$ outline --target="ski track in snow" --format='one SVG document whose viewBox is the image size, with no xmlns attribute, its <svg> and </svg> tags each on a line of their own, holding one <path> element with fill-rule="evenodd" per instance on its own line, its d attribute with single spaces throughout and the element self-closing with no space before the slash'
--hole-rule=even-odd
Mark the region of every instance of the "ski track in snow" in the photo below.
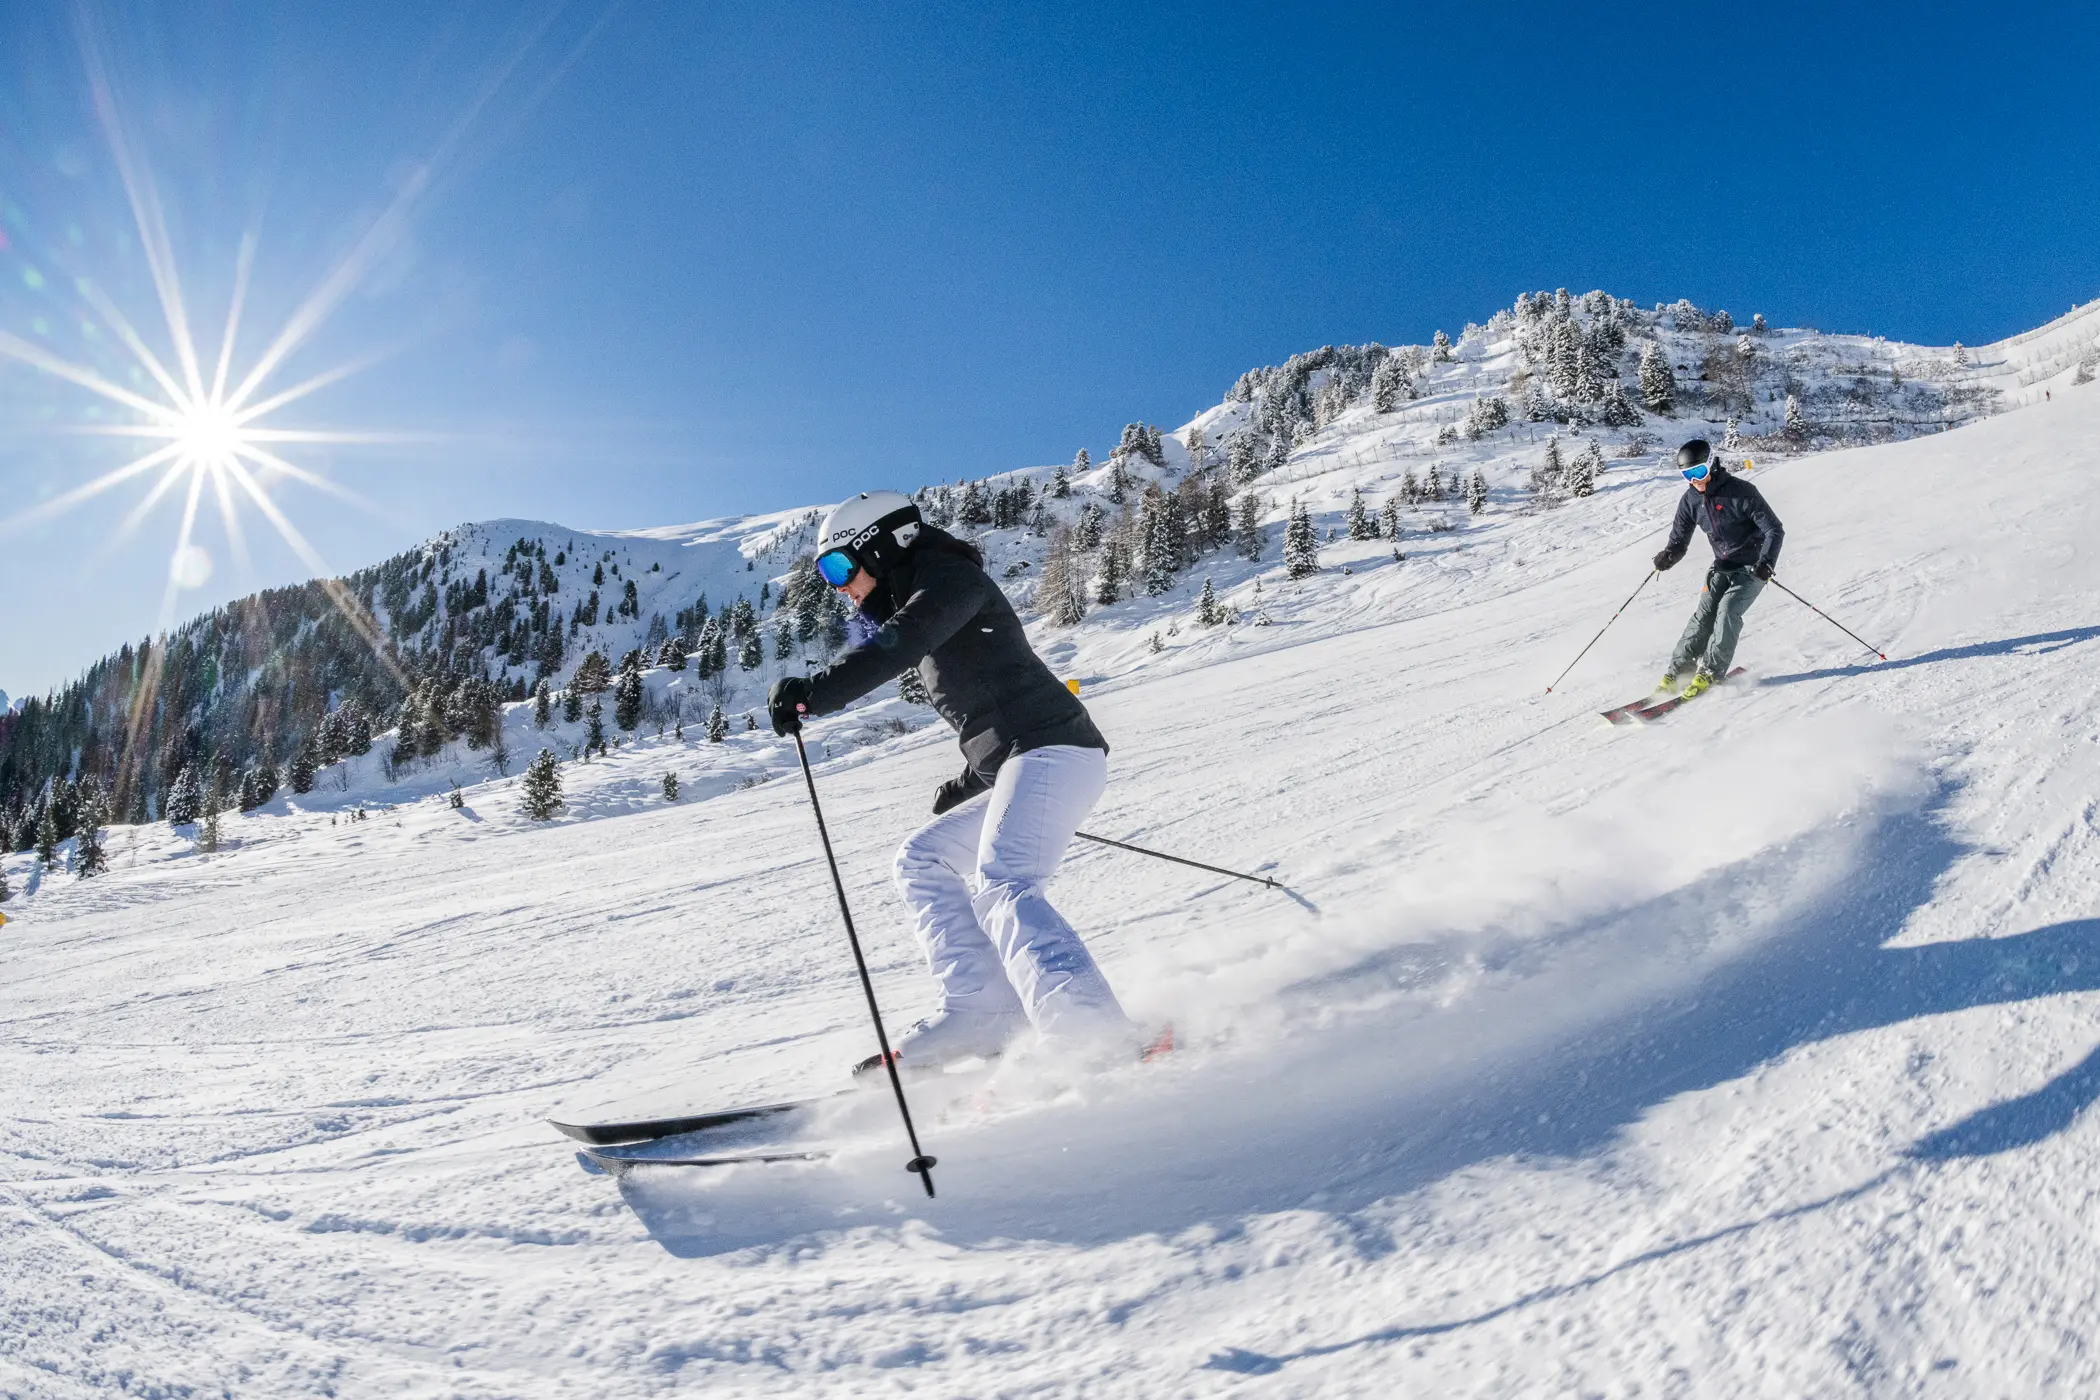
<svg viewBox="0 0 2100 1400">
<path fill-rule="evenodd" d="M 2100 464 L 2100 399 L 2071 396 L 1939 437 L 1789 462 L 1756 475 L 1789 526 L 1782 579 L 1890 652 L 1883 666 L 1775 589 L 1755 605 L 1741 655 L 1752 676 L 1648 728 L 1610 729 L 1594 713 L 1651 681 L 1696 588 L 1705 547 L 1646 591 L 1556 695 L 1542 687 L 1639 577 L 1675 489 L 1650 476 L 1395 567 L 1366 545 L 1348 586 L 1272 593 L 1276 625 L 1194 635 L 1142 668 L 1135 630 L 1058 652 L 1115 745 L 1110 790 L 1088 829 L 1281 878 L 1288 895 L 1099 849 L 1078 849 L 1053 889 L 1137 1014 L 1176 1022 L 1184 1048 L 1158 1065 L 1065 1082 L 1006 1075 L 985 1103 L 921 1101 L 940 1199 L 919 1197 L 886 1102 L 854 1098 L 820 1115 L 840 1157 L 809 1165 L 592 1177 L 541 1119 L 555 1110 L 701 1108 L 836 1085 L 870 1038 L 792 755 L 768 735 L 642 741 L 566 776 L 570 811 L 544 828 L 520 820 L 512 779 L 330 826 L 328 803 L 228 820 L 229 850 L 204 859 L 164 827 L 114 835 L 107 879 L 51 879 L 8 904 L 0 1157 L 0 1394 L 11 1396 L 1103 1395 L 2025 1395 L 2095 1393 L 2094 1097 L 2099 1097 L 2100 571 L 2087 479 Z M 813 726 L 827 815 L 892 1025 L 926 1011 L 931 993 L 887 886 L 888 855 L 956 761 L 945 734 L 881 732 L 897 701 Z M 698 775 L 675 807 L 651 796 L 671 764 Z"/>
</svg>

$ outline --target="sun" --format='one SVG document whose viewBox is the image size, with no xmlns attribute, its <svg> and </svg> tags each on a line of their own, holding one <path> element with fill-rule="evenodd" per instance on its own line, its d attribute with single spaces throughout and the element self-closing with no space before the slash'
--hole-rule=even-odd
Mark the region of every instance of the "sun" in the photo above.
<svg viewBox="0 0 2100 1400">
<path fill-rule="evenodd" d="M 180 450 L 178 459 L 194 464 L 208 466 L 230 462 L 250 446 L 238 418 L 220 402 L 205 402 L 181 411 L 168 430 Z"/>
</svg>

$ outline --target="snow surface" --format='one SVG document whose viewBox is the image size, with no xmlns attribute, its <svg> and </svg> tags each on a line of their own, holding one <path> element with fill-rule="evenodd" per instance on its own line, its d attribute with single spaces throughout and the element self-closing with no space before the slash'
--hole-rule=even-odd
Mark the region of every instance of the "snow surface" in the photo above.
<svg viewBox="0 0 2100 1400">
<path fill-rule="evenodd" d="M 1642 576 L 1679 487 L 1655 462 L 1614 467 L 1596 498 L 1410 542 L 1327 545 L 1322 578 L 1288 585 L 1273 560 L 1233 576 L 1273 625 L 1194 629 L 1187 588 L 1039 638 L 1114 742 L 1111 786 L 1089 829 L 1283 879 L 1286 894 L 1088 847 L 1052 887 L 1136 1013 L 1177 1025 L 1184 1048 L 1162 1063 L 1074 1081 L 1013 1076 L 990 1097 L 921 1111 L 941 1196 L 920 1197 L 882 1103 L 848 1102 L 822 1129 L 844 1155 L 814 1165 L 588 1176 L 544 1115 L 702 1107 L 831 1087 L 872 1047 L 792 750 L 767 733 L 641 735 L 602 761 L 562 766 L 570 806 L 549 825 L 523 820 L 514 784 L 460 758 L 392 785 L 362 768 L 228 822 L 226 848 L 208 857 L 164 825 L 113 832 L 109 876 L 82 883 L 10 855 L 0 1065 L 0 1392 L 11 1396 L 1070 1395 L 2056 1395 L 2100 1390 L 2091 1160 L 2100 1143 L 2100 710 L 2098 392 L 2084 386 L 1956 432 L 1760 467 L 1755 476 L 1790 529 L 1781 579 L 1889 651 L 1884 666 L 1775 589 L 1755 605 L 1740 658 L 1752 675 L 1649 729 L 1610 729 L 1595 712 L 1650 685 L 1697 587 L 1704 550 L 1645 590 L 1558 693 L 1543 688 Z M 889 854 L 957 763 L 951 741 L 894 697 L 812 726 L 819 789 L 892 1024 L 932 1001 L 886 878 Z M 529 752 L 529 718 L 512 710 L 509 747 Z"/>
</svg>

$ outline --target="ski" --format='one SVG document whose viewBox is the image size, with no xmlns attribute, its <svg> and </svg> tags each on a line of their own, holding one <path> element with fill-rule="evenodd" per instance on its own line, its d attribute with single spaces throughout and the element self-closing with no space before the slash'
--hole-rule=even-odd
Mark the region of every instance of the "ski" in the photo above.
<svg viewBox="0 0 2100 1400">
<path fill-rule="evenodd" d="M 576 1155 L 587 1171 L 621 1177 L 639 1166 L 657 1166 L 696 1168 L 817 1161 L 828 1159 L 833 1153 L 827 1149 L 734 1152 L 688 1155 L 650 1155 L 613 1146 L 584 1148 Z"/>
<path fill-rule="evenodd" d="M 1635 700 L 1602 712 L 1602 717 L 1614 725 L 1626 725 L 1636 723 L 1637 712 L 1649 705 L 1657 703 L 1659 691 L 1650 691 L 1649 693 Z"/>
<path fill-rule="evenodd" d="M 1662 718 L 1684 703 L 1691 697 L 1680 694 L 1649 705 L 1637 708 L 1632 713 L 1630 722 L 1643 723 Z M 1745 673 L 1745 668 L 1736 666 L 1718 684 L 1725 683 Z"/>
<path fill-rule="evenodd" d="M 549 1118 L 548 1123 L 567 1137 L 595 1146 L 630 1145 L 793 1114 L 859 1091 L 851 1088 L 809 1098 L 746 1106 L 675 1117 L 611 1122 L 568 1122 Z"/>
</svg>

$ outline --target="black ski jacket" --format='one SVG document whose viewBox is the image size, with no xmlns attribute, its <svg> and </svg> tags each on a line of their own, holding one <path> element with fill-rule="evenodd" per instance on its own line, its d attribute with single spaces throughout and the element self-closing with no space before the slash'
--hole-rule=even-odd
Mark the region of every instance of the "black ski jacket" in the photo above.
<svg viewBox="0 0 2100 1400">
<path fill-rule="evenodd" d="M 981 566 L 982 555 L 972 546 L 932 527 L 923 527 L 918 540 L 862 604 L 862 613 L 879 626 L 870 639 L 844 652 L 810 678 L 809 712 L 820 715 L 836 711 L 915 666 L 937 710 L 957 732 L 968 768 L 959 785 L 973 792 L 989 785 L 1007 756 L 1039 748 L 1067 745 L 1109 750 L 1083 705 L 1035 654 L 1009 601 Z"/>
<path fill-rule="evenodd" d="M 1756 488 L 1716 465 L 1711 472 L 1707 490 L 1703 493 L 1688 482 L 1663 553 L 1673 565 L 1686 552 L 1695 522 L 1710 538 L 1716 567 L 1776 566 L 1784 536 L 1782 523 Z"/>
</svg>

